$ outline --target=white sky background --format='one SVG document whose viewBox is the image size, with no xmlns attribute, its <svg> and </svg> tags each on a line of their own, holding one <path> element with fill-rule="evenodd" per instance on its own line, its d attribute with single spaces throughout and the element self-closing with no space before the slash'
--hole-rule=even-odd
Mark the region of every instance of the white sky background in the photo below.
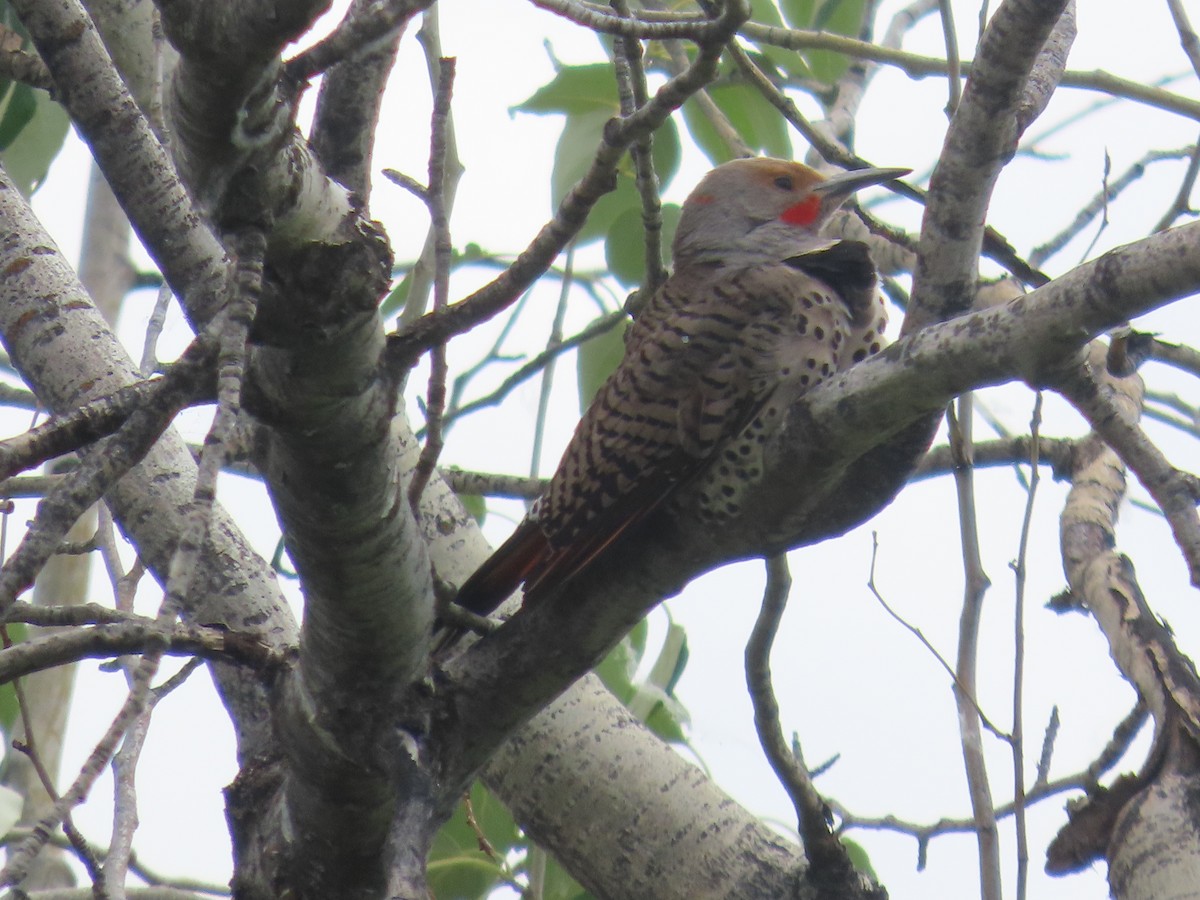
<svg viewBox="0 0 1200 900">
<path fill-rule="evenodd" d="M 879 534 L 878 586 L 890 603 L 953 660 L 963 587 L 953 486 L 946 479 L 910 486 L 890 509 L 844 538 L 791 556 L 795 588 L 772 661 L 785 732 L 798 731 L 810 765 L 842 755 L 817 786 L 856 812 L 924 822 L 969 814 L 951 685 L 936 661 L 879 607 L 866 588 L 873 530 Z M 441 0 L 443 51 L 459 58 L 454 100 L 459 151 L 466 168 L 452 222 L 455 242 L 511 253 L 521 249 L 551 213 L 547 177 L 562 119 L 508 113 L 553 74 L 543 40 L 564 63 L 600 61 L 601 53 L 593 35 L 517 0 L 485 4 Z M 691 744 L 718 782 L 748 808 L 790 830 L 795 815 L 757 747 L 741 658 L 762 592 L 762 564 L 743 564 L 709 574 L 665 606 L 688 630 L 692 660 L 676 692 L 692 715 Z M 1057 556 L 1057 515 L 1066 491 L 1044 469 L 1032 539 L 1027 607 L 1026 738 L 1029 782 L 1051 705 L 1063 716 L 1051 775 L 1077 772 L 1092 760 L 1133 703 L 1133 693 L 1114 673 L 1098 630 L 1083 616 L 1058 617 L 1040 606 L 1064 586 Z M 199 674 L 158 708 L 139 772 L 142 826 L 135 844 L 141 860 L 161 872 L 225 882 L 231 865 L 220 790 L 235 774 L 232 734 L 207 677 Z M 1000 180 L 989 220 L 1023 252 L 1057 232 L 1100 187 L 1106 149 L 1118 174 L 1148 149 L 1182 146 L 1196 140 L 1196 123 L 1124 102 L 1057 135 L 1041 149 L 1071 154 L 1062 162 L 1016 160 Z M 1009 469 L 977 474 L 984 567 L 992 579 L 983 626 L 979 703 L 1004 728 L 1011 721 L 1013 561 L 1026 497 Z M 927 170 L 939 150 L 945 125 L 945 79 L 914 80 L 886 69 L 876 77 L 858 118 L 857 150 L 876 164 Z M 1126 2 L 1094 0 L 1081 6 L 1071 69 L 1104 68 L 1137 81 L 1190 71 L 1164 3 L 1138 4 L 1136 27 Z M 1170 622 L 1183 649 L 1200 653 L 1200 606 L 1165 525 L 1156 516 L 1126 505 L 1118 545 L 1133 558 L 1150 603 Z M 893 897 L 967 898 L 978 895 L 974 837 L 940 837 L 930 845 L 928 871 L 917 873 L 912 838 L 854 831 Z M 490 471 L 527 472 L 529 465 L 529 422 L 537 403 L 537 382 L 452 430 L 443 461 Z M 430 96 L 421 49 L 409 33 L 386 104 L 375 163 L 425 178 Z M 77 258 L 87 167 L 86 148 L 73 139 L 34 205 L 66 252 Z M 1167 207 L 1184 165 L 1161 162 L 1113 206 L 1097 250 L 1142 237 Z M 71 778 L 124 697 L 124 679 L 82 664 L 63 778 Z M 1031 898 L 1105 898 L 1104 867 L 1062 881 L 1041 874 L 1043 848 L 1060 823 L 1064 796 L 1030 812 Z M 416 256 L 427 224 L 422 206 L 379 176 L 371 209 L 385 224 L 399 261 Z M 279 530 L 258 486 L 229 476 L 221 497 L 264 556 L 272 552 Z M 571 356 L 561 363 L 541 473 L 551 472 L 578 416 Z M 1193 300 L 1138 323 L 1172 340 L 1200 345 Z M 1022 387 L 986 392 L 983 401 L 1015 432 L 1027 430 L 1033 395 Z M 558 287 L 539 290 L 513 348 L 536 351 L 544 342 Z M 110 779 L 75 816 L 86 835 L 104 844 L 111 819 Z M 136 358 L 153 296 L 145 291 L 130 300 L 122 327 Z M 1009 748 L 989 738 L 990 775 L 997 803 L 1011 795 Z M 1094 102 L 1098 94 L 1062 89 L 1032 133 Z M 684 168 L 665 193 L 678 202 L 709 163 L 685 146 Z M 932 17 L 911 33 L 905 49 L 941 55 L 940 25 Z M 1048 396 L 1046 434 L 1081 433 L 1080 419 Z M 521 513 L 519 504 L 494 504 L 485 529 L 495 544 Z M 1196 447 L 1152 424 L 1148 427 L 1174 461 L 1188 467 Z M 961 45 L 968 58 L 976 30 L 974 5 L 956 4 Z M 469 365 L 492 339 L 484 335 L 454 344 L 452 362 Z M 883 207 L 882 214 L 915 229 L 921 212 L 905 201 Z M 1057 275 L 1079 260 L 1094 229 L 1046 267 Z M 578 296 L 566 330 L 570 334 L 596 314 L 591 300 Z M 1003 825 L 1006 895 L 1014 892 L 1012 828 Z M 491 275 L 466 271 L 451 285 L 457 300 Z M 163 357 L 182 347 L 187 334 L 177 320 L 159 347 Z M 603 263 L 595 249 L 578 256 L 581 267 Z M 1195 97 L 1194 77 L 1174 88 Z M 1188 11 L 1200 23 L 1200 2 Z M 903 4 L 891 2 L 882 21 Z"/>
</svg>

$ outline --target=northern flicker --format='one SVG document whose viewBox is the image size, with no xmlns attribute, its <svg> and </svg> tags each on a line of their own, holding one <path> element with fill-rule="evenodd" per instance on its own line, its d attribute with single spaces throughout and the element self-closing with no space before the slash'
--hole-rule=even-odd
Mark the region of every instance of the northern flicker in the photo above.
<svg viewBox="0 0 1200 900">
<path fill-rule="evenodd" d="M 766 158 L 732 160 L 707 173 L 684 203 L 673 245 L 674 272 L 645 305 L 628 331 L 624 358 L 584 414 L 547 489 L 514 533 L 459 590 L 457 604 L 480 615 L 491 611 L 524 582 L 526 603 L 573 576 L 685 486 L 696 492 L 699 514 L 717 523 L 737 515 L 746 487 L 762 477 L 762 447 L 765 437 L 780 426 L 790 399 L 878 350 L 886 317 L 866 244 L 821 236 L 820 230 L 832 212 L 857 189 L 907 175 L 907 169 L 861 169 L 826 178 L 800 163 Z"/>
</svg>

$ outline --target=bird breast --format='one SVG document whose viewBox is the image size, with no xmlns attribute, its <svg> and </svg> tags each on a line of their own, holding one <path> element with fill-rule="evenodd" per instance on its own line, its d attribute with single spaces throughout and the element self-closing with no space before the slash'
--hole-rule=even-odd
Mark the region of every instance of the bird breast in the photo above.
<svg viewBox="0 0 1200 900">
<path fill-rule="evenodd" d="M 581 420 L 556 475 L 538 507 L 537 518 L 552 542 L 569 540 L 594 519 L 641 492 L 658 497 L 663 487 L 696 477 L 718 457 L 718 449 L 734 440 L 762 415 L 752 440 L 760 445 L 777 425 L 778 407 L 784 395 L 797 395 L 849 365 L 854 351 L 852 315 L 842 297 L 829 284 L 786 262 L 740 267 L 708 263 L 682 267 L 652 296 L 629 331 L 624 358 Z M 754 465 L 729 470 L 731 479 L 757 477 Z M 738 447 L 739 456 L 754 456 Z"/>
</svg>

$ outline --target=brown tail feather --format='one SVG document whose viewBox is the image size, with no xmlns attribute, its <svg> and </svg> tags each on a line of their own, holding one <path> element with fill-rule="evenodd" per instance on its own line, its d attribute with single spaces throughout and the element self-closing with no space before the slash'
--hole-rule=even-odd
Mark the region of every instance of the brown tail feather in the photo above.
<svg viewBox="0 0 1200 900">
<path fill-rule="evenodd" d="M 539 526 L 524 520 L 514 532 L 463 584 L 455 599 L 455 604 L 478 615 L 487 615 L 505 601 L 537 568 L 549 552 L 548 541 Z M 467 633 L 465 628 L 444 624 L 434 636 L 433 655 L 442 655 L 447 648 L 457 643 Z"/>
<path fill-rule="evenodd" d="M 456 599 L 456 604 L 478 615 L 486 615 L 494 610 L 516 590 L 542 562 L 550 549 L 545 535 L 537 524 L 527 520 L 521 523 L 516 530 L 476 571 L 461 587 Z"/>
</svg>

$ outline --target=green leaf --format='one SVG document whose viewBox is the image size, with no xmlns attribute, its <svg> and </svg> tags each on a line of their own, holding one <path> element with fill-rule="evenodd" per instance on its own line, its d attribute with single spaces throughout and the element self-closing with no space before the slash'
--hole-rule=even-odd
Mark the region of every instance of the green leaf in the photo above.
<svg viewBox="0 0 1200 900">
<path fill-rule="evenodd" d="M 689 657 L 686 630 L 675 622 L 671 622 L 663 647 L 646 681 L 636 687 L 635 694 L 627 704 L 631 712 L 646 724 L 660 738 L 668 742 L 683 743 L 686 738 L 684 729 L 691 719 L 686 709 L 673 695 L 674 688 L 686 667 Z"/>
<path fill-rule="evenodd" d="M 709 87 L 709 95 L 726 116 L 742 139 L 754 151 L 781 158 L 790 158 L 792 150 L 786 121 L 770 103 L 754 88 L 748 84 L 734 83 Z M 683 107 L 684 119 L 693 138 L 714 164 L 720 164 L 734 157 L 732 152 L 693 98 L 688 100 Z"/>
<path fill-rule="evenodd" d="M 384 299 L 380 306 L 380 315 L 385 319 L 399 313 L 406 304 L 411 286 L 413 268 L 416 262 L 410 264 L 409 270 Z M 477 243 L 470 242 L 462 250 L 452 249 L 451 254 L 450 269 L 451 273 L 462 266 L 491 259 L 493 255 L 484 251 Z"/>
<path fill-rule="evenodd" d="M 510 108 L 510 112 L 583 114 L 602 113 L 609 117 L 619 114 L 619 102 L 612 67 L 604 62 L 590 65 L 566 66 L 560 69 L 549 83 L 543 86 L 523 102 Z"/>
<path fill-rule="evenodd" d="M 626 635 L 631 647 L 640 662 L 646 651 L 649 626 L 645 617 Z"/>
<path fill-rule="evenodd" d="M 10 94 L 0 118 L 0 162 L 23 195 L 27 197 L 34 192 L 44 179 L 53 160 L 63 145 L 70 123 L 66 112 L 43 91 L 18 84 Z"/>
<path fill-rule="evenodd" d="M 685 725 L 690 722 L 690 717 L 681 703 L 673 697 L 665 697 L 654 705 L 649 715 L 645 718 L 644 723 L 655 735 L 665 742 L 679 744 L 686 743 Z"/>
<path fill-rule="evenodd" d="M 751 20 L 757 23 L 769 26 L 782 26 L 784 22 L 775 0 L 751 0 Z"/>
<path fill-rule="evenodd" d="M 0 118 L 0 152 L 7 149 L 31 120 L 37 112 L 38 104 L 34 94 L 34 88 L 22 83 L 16 85 L 9 95 Z"/>
<path fill-rule="evenodd" d="M 819 0 L 780 0 L 780 7 L 785 22 L 790 28 L 809 30 L 812 26 Z"/>
<path fill-rule="evenodd" d="M 589 406 L 600 388 L 611 373 L 615 370 L 623 355 L 624 349 L 624 337 L 628 322 L 623 323 L 582 343 L 578 348 L 576 357 L 580 407 L 581 414 Z"/>
<path fill-rule="evenodd" d="M 6 736 L 11 736 L 19 715 L 19 708 L 13 683 L 9 682 L 0 686 L 0 730 Z M 8 637 L 12 644 L 18 644 L 24 642 L 27 636 L 27 626 L 23 623 L 12 623 L 5 626 Z"/>
<path fill-rule="evenodd" d="M 842 837 L 841 842 L 851 862 L 858 871 L 869 876 L 874 880 L 878 882 L 878 877 L 870 861 L 869 855 L 861 845 L 850 839 Z"/>
<path fill-rule="evenodd" d="M 591 112 L 567 116 L 557 144 L 551 178 L 551 200 L 556 209 L 572 187 L 582 179 L 591 166 L 603 138 L 603 130 L 612 114 Z M 641 200 L 636 188 L 636 177 L 631 158 L 625 156 L 618 167 L 616 188 L 599 199 L 590 213 L 587 222 L 576 238 L 576 243 L 582 245 L 606 234 L 616 218 L 631 208 L 640 210 Z M 678 171 L 681 155 L 679 136 L 675 124 L 669 121 L 653 135 L 652 156 L 660 184 L 666 186 Z"/>
<path fill-rule="evenodd" d="M 759 67 L 768 70 L 772 67 L 781 69 L 793 78 L 806 79 L 811 78 L 812 74 L 802 56 L 796 51 L 768 44 L 757 45 L 760 52 L 750 54 Z M 751 19 L 756 23 L 772 27 L 783 27 L 785 23 L 775 0 L 752 0 L 751 5 L 752 12 Z"/>
<path fill-rule="evenodd" d="M 592 164 L 606 124 L 612 117 L 612 111 L 593 111 L 568 115 L 557 143 L 551 177 L 551 200 L 553 207 L 557 208 L 572 187 L 581 180 Z"/>
<path fill-rule="evenodd" d="M 588 892 L 552 857 L 547 857 L 543 882 L 542 900 L 594 900 L 593 896 Z"/>
<path fill-rule="evenodd" d="M 687 665 L 690 655 L 686 630 L 673 620 L 669 625 L 667 635 L 659 655 L 648 677 L 649 682 L 659 687 L 666 695 L 671 696 Z"/>
<path fill-rule="evenodd" d="M 467 822 L 465 804 L 460 804 L 435 838 L 428 860 L 429 885 L 437 898 L 482 898 L 502 880 L 503 870 L 493 858 L 479 848 L 478 834 Z M 516 825 L 503 805 L 478 781 L 471 789 L 472 808 L 480 831 L 501 859 L 511 850 L 523 842 Z"/>
<path fill-rule="evenodd" d="M 678 171 L 681 159 L 681 144 L 675 119 L 669 119 L 653 134 L 652 145 L 652 157 L 656 174 L 662 187 L 666 187 L 673 179 Z"/>
<path fill-rule="evenodd" d="M 478 525 L 482 526 L 487 514 L 487 507 L 485 498 L 481 495 L 475 494 L 461 494 L 457 496 L 466 510 L 476 521 Z"/>
<path fill-rule="evenodd" d="M 644 283 L 646 275 L 644 236 L 640 207 L 623 211 L 609 227 L 605 246 L 606 262 L 610 271 L 624 287 L 634 287 Z M 680 218 L 680 207 L 675 204 L 665 204 L 662 208 L 662 245 L 669 248 Z"/>
<path fill-rule="evenodd" d="M 621 112 L 612 67 L 608 63 L 562 67 L 552 80 L 511 110 L 539 114 L 566 114 L 566 119 L 557 143 L 551 177 L 551 204 L 556 210 L 573 186 L 579 182 L 591 167 L 607 123 Z M 608 233 L 614 221 L 629 210 L 640 208 L 632 160 L 626 155 L 618 168 L 616 189 L 602 197 L 594 206 L 583 228 L 576 238 L 576 245 L 584 245 Z M 681 158 L 681 146 L 676 124 L 669 120 L 652 137 L 652 151 L 655 170 L 662 185 L 669 183 L 678 170 Z"/>
<path fill-rule="evenodd" d="M 866 12 L 866 0 L 780 0 L 785 21 L 793 28 L 828 32 L 854 38 L 859 37 Z M 824 50 L 814 50 L 806 54 L 807 63 L 815 79 L 831 85 L 843 75 L 852 61 L 844 55 Z"/>
<path fill-rule="evenodd" d="M 636 692 L 633 679 L 644 652 L 647 624 L 644 619 L 616 645 L 594 670 L 609 690 L 626 705 Z"/>
<path fill-rule="evenodd" d="M 387 319 L 394 315 L 399 313 L 406 303 L 412 280 L 412 268 L 405 275 L 388 294 L 381 303 L 379 311 L 382 318 Z"/>
</svg>

